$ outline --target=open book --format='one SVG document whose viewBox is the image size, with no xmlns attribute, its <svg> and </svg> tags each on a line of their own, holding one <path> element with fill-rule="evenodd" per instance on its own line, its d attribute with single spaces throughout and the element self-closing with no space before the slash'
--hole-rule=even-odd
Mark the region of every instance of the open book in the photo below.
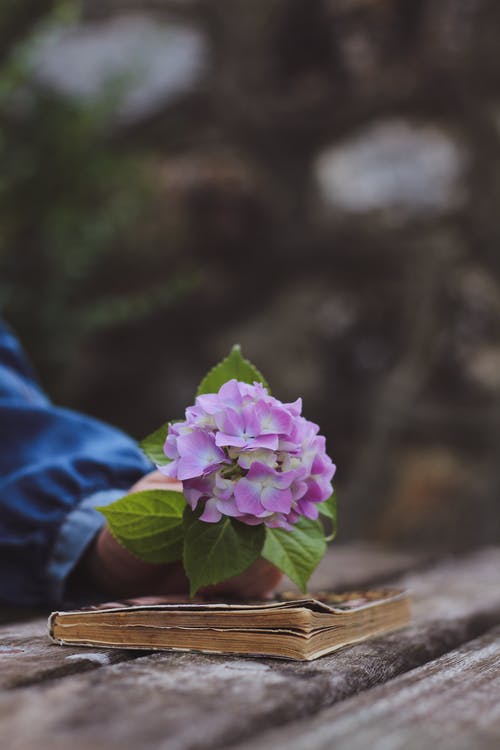
<svg viewBox="0 0 500 750">
<path fill-rule="evenodd" d="M 248 604 L 232 603 L 182 602 L 156 598 L 150 603 L 143 599 L 102 605 L 82 610 L 52 613 L 49 620 L 49 630 L 52 638 L 57 644 L 154 650 L 159 649 L 188 650 L 216 653 L 270 656 L 301 660 L 312 660 L 342 647 L 404 626 L 410 619 L 409 597 L 403 590 L 386 589 L 343 594 L 319 593 L 309 598 L 295 599 L 293 594 L 281 594 L 277 600 Z"/>
</svg>

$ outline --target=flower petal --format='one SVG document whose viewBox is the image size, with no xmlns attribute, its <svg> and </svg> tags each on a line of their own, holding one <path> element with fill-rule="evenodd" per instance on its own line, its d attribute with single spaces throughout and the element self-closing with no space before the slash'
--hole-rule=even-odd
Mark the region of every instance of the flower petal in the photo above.
<svg viewBox="0 0 500 750">
<path fill-rule="evenodd" d="M 214 483 L 214 475 L 212 474 L 207 476 L 188 479 L 183 483 L 183 493 L 186 500 L 192 509 L 195 509 L 200 499 L 204 497 L 207 498 L 212 496 Z"/>
<path fill-rule="evenodd" d="M 253 450 L 245 450 L 239 453 L 238 458 L 238 464 L 245 469 L 250 469 L 253 463 L 257 461 L 266 465 L 274 469 L 276 467 L 277 463 L 276 455 L 274 451 L 267 449 L 260 448 Z"/>
<path fill-rule="evenodd" d="M 215 466 L 227 461 L 224 451 L 217 447 L 212 434 L 195 428 L 190 434 L 180 436 L 177 441 L 177 446 L 181 457 L 178 463 L 177 477 L 182 480 L 193 478 L 202 475 Z"/>
<path fill-rule="evenodd" d="M 213 492 L 214 496 L 219 500 L 223 500 L 224 501 L 229 500 L 233 497 L 234 489 L 234 481 L 230 479 L 226 479 L 217 474 L 215 478 L 215 486 Z"/>
<path fill-rule="evenodd" d="M 246 447 L 247 443 L 244 437 L 239 437 L 219 431 L 215 436 L 215 442 L 217 446 L 222 447 L 233 447 L 242 448 Z"/>
<path fill-rule="evenodd" d="M 223 384 L 219 390 L 218 394 L 219 402 L 225 406 L 223 407 L 229 407 L 236 410 L 240 410 L 243 404 L 243 399 L 236 379 L 232 379 Z"/>
<path fill-rule="evenodd" d="M 292 492 L 288 489 L 280 490 L 275 487 L 269 486 L 262 489 L 261 502 L 265 509 L 282 513 L 287 513 L 291 510 L 292 498 Z"/>
<path fill-rule="evenodd" d="M 330 482 L 317 480 L 316 478 L 309 478 L 307 481 L 308 489 L 299 502 L 307 501 L 317 503 L 328 499 L 333 492 L 333 488 Z"/>
<path fill-rule="evenodd" d="M 317 519 L 319 514 L 319 510 L 316 503 L 302 499 L 298 502 L 297 506 L 301 513 L 301 514 L 310 519 L 315 520 Z"/>
<path fill-rule="evenodd" d="M 233 498 L 229 500 L 222 500 L 218 498 L 215 498 L 216 502 L 216 506 L 219 511 L 224 515 L 238 518 L 242 516 L 243 514 L 237 507 Z"/>
<path fill-rule="evenodd" d="M 264 448 L 272 450 L 277 450 L 279 442 L 278 436 L 270 434 L 268 435 L 261 435 L 255 438 L 247 438 L 245 446 L 249 449 Z"/>
<path fill-rule="evenodd" d="M 235 498 L 238 509 L 243 513 L 247 513 L 256 516 L 258 516 L 266 510 L 262 504 L 260 498 L 260 486 L 256 483 L 251 482 L 248 478 L 242 478 L 235 484 Z"/>
<path fill-rule="evenodd" d="M 260 424 L 260 430 L 258 434 L 273 434 L 277 435 L 281 434 L 288 435 L 292 426 L 292 417 L 288 411 L 281 406 L 268 404 L 262 401 L 258 401 L 255 407 L 255 412 Z"/>
<path fill-rule="evenodd" d="M 178 479 L 178 460 L 174 460 L 169 463 L 164 465 L 157 465 L 158 470 L 165 476 L 174 479 Z"/>
<path fill-rule="evenodd" d="M 204 521 L 210 523 L 216 523 L 220 520 L 222 516 L 221 512 L 217 509 L 217 502 L 213 497 L 205 502 L 204 510 L 198 520 Z"/>
<path fill-rule="evenodd" d="M 293 482 L 291 488 L 292 495 L 294 502 L 302 498 L 308 490 L 308 486 L 306 482 L 298 480 Z"/>
<path fill-rule="evenodd" d="M 270 528 L 281 528 L 288 531 L 293 531 L 294 527 L 281 515 L 277 514 L 273 514 L 271 518 L 265 520 L 265 525 Z"/>
<path fill-rule="evenodd" d="M 163 448 L 163 451 L 167 458 L 174 459 L 179 458 L 179 453 L 177 448 L 177 444 L 178 436 L 172 433 L 169 433 L 166 438 Z"/>
<path fill-rule="evenodd" d="M 222 432 L 231 435 L 241 437 L 244 432 L 244 423 L 242 415 L 232 408 L 227 408 L 216 413 L 214 417 L 217 428 Z"/>
<path fill-rule="evenodd" d="M 251 465 L 247 477 L 249 480 L 259 482 L 267 481 L 273 479 L 277 473 L 273 468 L 268 465 L 256 460 Z"/>
<path fill-rule="evenodd" d="M 294 417 L 300 416 L 302 411 L 302 398 L 299 397 L 295 402 L 283 404 L 284 408 Z"/>
<path fill-rule="evenodd" d="M 218 394 L 204 394 L 196 397 L 196 405 L 198 405 L 208 414 L 213 415 L 222 408 L 218 398 Z"/>
<path fill-rule="evenodd" d="M 282 489 L 288 489 L 294 480 L 301 476 L 301 471 L 300 469 L 296 471 L 295 470 L 284 472 L 275 472 L 273 476 L 271 481 L 273 486 Z"/>
</svg>

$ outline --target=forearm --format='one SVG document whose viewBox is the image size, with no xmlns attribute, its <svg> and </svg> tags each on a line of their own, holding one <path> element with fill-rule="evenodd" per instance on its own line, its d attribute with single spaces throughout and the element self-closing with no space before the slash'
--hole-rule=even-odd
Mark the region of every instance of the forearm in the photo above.
<svg viewBox="0 0 500 750">
<path fill-rule="evenodd" d="M 134 442 L 122 433 L 104 424 L 67 410 L 22 401 L 18 398 L 8 398 L 4 395 L 0 402 L 0 602 L 31 606 L 61 601 L 67 579 L 90 543 L 104 523 L 104 519 L 93 507 L 113 501 L 124 494 L 151 466 Z"/>
</svg>

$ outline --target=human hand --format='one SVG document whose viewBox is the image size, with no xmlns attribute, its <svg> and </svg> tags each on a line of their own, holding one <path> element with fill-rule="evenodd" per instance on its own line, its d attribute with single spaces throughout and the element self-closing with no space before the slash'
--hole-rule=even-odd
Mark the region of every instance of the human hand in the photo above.
<svg viewBox="0 0 500 750">
<path fill-rule="evenodd" d="M 150 595 L 187 595 L 189 591 L 189 582 L 184 572 L 181 562 L 165 564 L 154 564 L 141 561 L 119 544 L 105 525 L 99 533 L 82 563 L 84 576 L 109 594 L 125 598 Z M 219 584 L 201 589 L 197 594 L 206 598 L 223 597 L 245 599 L 255 599 L 264 598 L 274 590 L 282 578 L 281 571 L 263 559 L 258 559 L 243 573 Z M 130 493 L 154 489 L 167 489 L 182 492 L 182 484 L 166 477 L 158 471 L 154 471 L 139 480 L 129 491 Z"/>
</svg>

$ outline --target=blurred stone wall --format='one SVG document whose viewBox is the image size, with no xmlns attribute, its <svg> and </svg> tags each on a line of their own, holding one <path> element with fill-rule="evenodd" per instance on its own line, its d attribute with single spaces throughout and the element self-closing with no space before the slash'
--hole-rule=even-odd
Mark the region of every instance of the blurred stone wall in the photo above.
<svg viewBox="0 0 500 750">
<path fill-rule="evenodd" d="M 143 82 L 134 84 L 112 126 L 114 143 L 141 154 L 155 184 L 154 220 L 158 225 L 158 252 L 189 262 L 197 273 L 197 286 L 168 312 L 94 340 L 74 364 L 63 395 L 66 402 L 99 414 L 140 436 L 168 417 L 181 414 L 203 372 L 237 341 L 267 375 L 277 396 L 290 399 L 303 395 L 306 415 L 321 424 L 338 469 L 341 538 L 364 537 L 411 546 L 457 549 L 500 539 L 500 510 L 500 4 L 494 0 L 169 0 L 149 2 L 86 0 L 83 23 L 40 46 L 38 73 L 45 83 L 78 96 L 89 96 L 105 70 L 137 60 L 146 67 Z"/>
</svg>

